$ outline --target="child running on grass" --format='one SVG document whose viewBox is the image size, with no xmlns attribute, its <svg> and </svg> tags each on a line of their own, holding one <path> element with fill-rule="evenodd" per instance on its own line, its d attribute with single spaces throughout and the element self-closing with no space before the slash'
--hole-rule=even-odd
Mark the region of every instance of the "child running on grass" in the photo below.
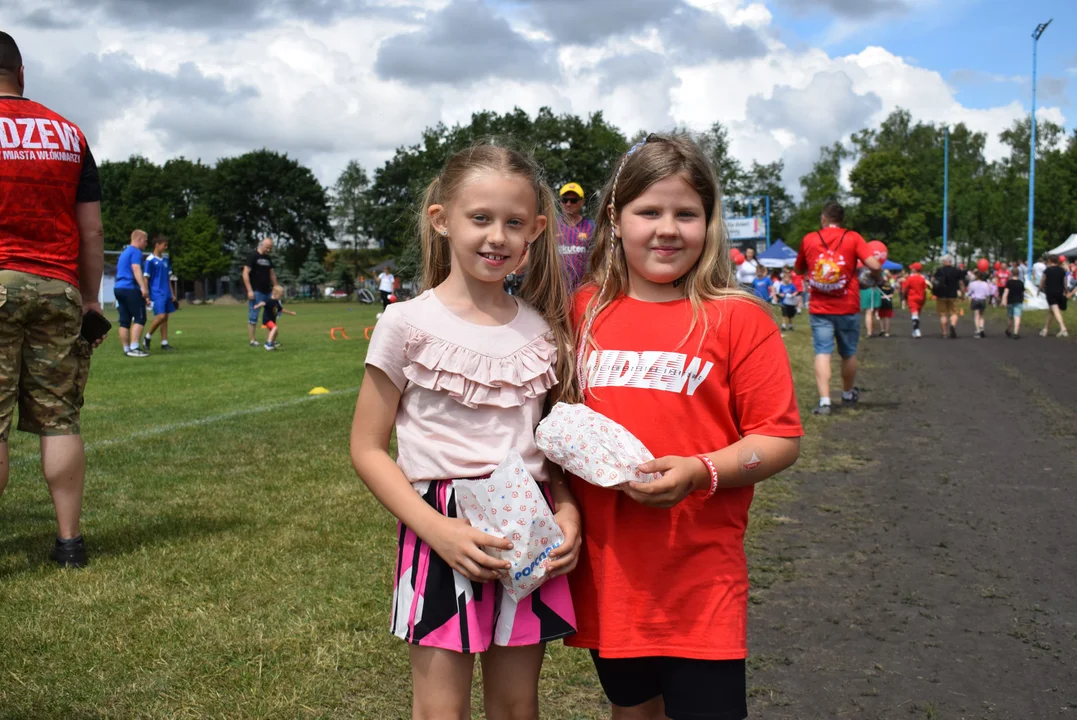
<svg viewBox="0 0 1077 720">
<path fill-rule="evenodd" d="M 782 281 L 778 288 L 778 295 L 781 299 L 782 324 L 781 330 L 794 331 L 793 321 L 799 311 L 801 300 L 800 293 L 793 281 L 790 269 L 783 269 L 782 274 Z"/>
<path fill-rule="evenodd" d="M 371 338 L 351 434 L 351 458 L 356 471 L 380 502 L 400 520 L 391 631 L 410 645 L 415 718 L 469 718 L 475 654 L 481 653 L 486 718 L 538 718 L 538 681 L 546 642 L 574 633 L 575 617 L 565 574 L 575 566 L 579 548 L 580 515 L 559 469 L 550 465 L 535 445 L 534 432 L 548 402 L 580 400 L 573 369 L 573 344 L 556 235 L 556 203 L 535 162 L 520 153 L 492 145 L 480 145 L 454 155 L 426 191 L 420 213 L 424 292 L 413 300 L 388 305 Z M 514 450 L 524 458 L 531 474 L 543 487 L 566 541 L 552 552 L 551 579 L 517 604 L 504 590 L 498 578 L 511 565 L 486 553 L 485 548 L 511 550 L 513 543 L 475 530 L 459 514 L 451 480 L 488 476 Z M 526 257 L 529 270 L 517 297 L 505 293 L 504 278 L 520 268 Z M 396 463 L 388 452 L 394 425 L 398 444 Z"/>
<path fill-rule="evenodd" d="M 572 479 L 583 518 L 584 546 L 577 571 L 570 577 L 580 630 L 565 643 L 589 649 L 615 719 L 746 718 L 748 572 L 743 542 L 754 485 L 789 467 L 798 458 L 801 429 L 786 349 L 768 307 L 737 288 L 723 235 L 719 186 L 710 160 L 694 142 L 682 135 L 651 135 L 626 154 L 602 195 L 589 283 L 576 295 L 574 315 L 579 331 L 577 366 L 587 406 L 628 428 L 659 458 L 639 467 L 642 472 L 663 474 L 656 482 L 605 489 Z"/>
<path fill-rule="evenodd" d="M 279 328 L 277 321 L 281 313 L 296 316 L 295 312 L 284 309 L 282 302 L 284 291 L 283 286 L 275 285 L 272 289 L 271 296 L 269 300 L 253 305 L 254 310 L 263 307 L 263 324 L 269 331 L 266 342 L 264 346 L 267 351 L 279 350 L 279 344 L 276 340 L 279 334 Z"/>
</svg>

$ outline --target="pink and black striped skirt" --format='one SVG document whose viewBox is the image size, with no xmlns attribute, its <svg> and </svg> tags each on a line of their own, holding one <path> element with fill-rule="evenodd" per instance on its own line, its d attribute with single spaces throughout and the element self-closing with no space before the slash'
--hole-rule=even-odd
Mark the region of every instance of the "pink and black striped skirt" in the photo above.
<svg viewBox="0 0 1077 720">
<path fill-rule="evenodd" d="M 518 603 L 509 596 L 498 581 L 483 583 L 473 582 L 455 571 L 409 528 L 398 523 L 398 547 L 392 615 L 392 633 L 411 644 L 446 649 L 463 653 L 485 652 L 491 645 L 520 646 L 539 644 L 571 635 L 576 632 L 576 622 L 566 575 L 551 579 Z M 459 518 L 451 480 L 422 481 L 412 485 L 428 504 L 446 517 Z M 553 506 L 548 487 L 542 484 L 548 502 Z"/>
</svg>

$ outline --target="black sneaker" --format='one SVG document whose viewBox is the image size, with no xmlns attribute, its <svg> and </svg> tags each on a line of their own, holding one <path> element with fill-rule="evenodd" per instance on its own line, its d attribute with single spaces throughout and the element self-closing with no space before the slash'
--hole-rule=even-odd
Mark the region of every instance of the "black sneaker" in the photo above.
<svg viewBox="0 0 1077 720">
<path fill-rule="evenodd" d="M 856 405 L 859 399 L 860 393 L 859 388 L 854 387 L 851 392 L 853 397 L 848 399 L 844 397 L 844 392 L 843 395 L 842 402 L 843 406 L 851 406 Z"/>
<path fill-rule="evenodd" d="M 162 344 L 160 348 L 160 350 L 166 352 L 175 351 L 175 348 L 169 344 Z"/>
<path fill-rule="evenodd" d="M 149 336 L 144 336 L 142 344 L 144 349 L 148 352 L 151 348 L 152 338 Z"/>
<path fill-rule="evenodd" d="M 950 326 L 949 331 L 949 337 L 952 339 L 957 339 L 958 337 L 955 326 Z"/>
<path fill-rule="evenodd" d="M 826 416 L 830 416 L 832 409 L 830 405 L 817 405 L 812 411 L 812 415 Z"/>
<path fill-rule="evenodd" d="M 1011 335 L 1011 338 L 1015 340 L 1019 340 L 1021 337 L 1020 335 L 1015 333 Z"/>
<path fill-rule="evenodd" d="M 61 567 L 70 568 L 84 568 L 87 563 L 87 555 L 83 538 L 81 535 L 73 539 L 62 539 L 57 537 L 55 545 L 49 557 Z"/>
<path fill-rule="evenodd" d="M 1006 337 L 1012 337 L 1013 335 L 1012 330 L 1008 329 L 1006 329 L 1005 332 Z"/>
</svg>

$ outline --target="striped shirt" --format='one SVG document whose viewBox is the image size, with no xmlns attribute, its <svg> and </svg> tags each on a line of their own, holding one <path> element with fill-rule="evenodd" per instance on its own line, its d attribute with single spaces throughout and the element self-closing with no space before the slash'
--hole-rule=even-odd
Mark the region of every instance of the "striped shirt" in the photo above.
<svg viewBox="0 0 1077 720">
<path fill-rule="evenodd" d="M 565 272 L 565 280 L 570 294 L 575 291 L 582 281 L 586 273 L 590 250 L 592 246 L 595 226 L 591 220 L 585 217 L 575 225 L 570 224 L 563 218 L 559 217 L 557 221 L 558 242 L 564 262 Z"/>
</svg>

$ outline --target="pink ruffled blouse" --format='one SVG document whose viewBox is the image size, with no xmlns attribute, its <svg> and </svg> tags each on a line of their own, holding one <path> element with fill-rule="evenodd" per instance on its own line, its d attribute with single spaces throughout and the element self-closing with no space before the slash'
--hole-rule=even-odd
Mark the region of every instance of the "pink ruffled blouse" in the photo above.
<svg viewBox="0 0 1077 720">
<path fill-rule="evenodd" d="M 444 306 L 430 290 L 409 301 L 390 305 L 374 328 L 365 363 L 383 371 L 402 393 L 396 419 L 398 465 L 411 482 L 476 477 L 491 473 L 514 448 L 520 453 L 537 482 L 549 480 L 542 453 L 536 447 L 534 436 L 547 392 L 558 382 L 555 370 L 557 350 L 548 324 L 538 312 L 517 298 L 519 310 L 514 320 L 503 326 L 482 326 L 465 321 Z"/>
</svg>

